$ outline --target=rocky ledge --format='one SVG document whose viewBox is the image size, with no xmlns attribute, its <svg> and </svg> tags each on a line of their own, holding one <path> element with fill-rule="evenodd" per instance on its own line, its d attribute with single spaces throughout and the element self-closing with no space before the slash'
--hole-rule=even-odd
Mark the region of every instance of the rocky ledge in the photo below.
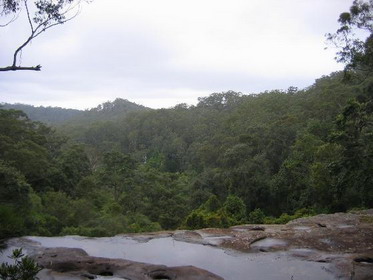
<svg viewBox="0 0 373 280">
<path fill-rule="evenodd" d="M 140 243 L 145 243 L 153 239 L 170 238 L 174 240 L 238 251 L 250 254 L 266 254 L 266 252 L 276 252 L 285 253 L 294 258 L 314 262 L 331 264 L 335 279 L 362 280 L 368 280 L 373 279 L 373 210 L 366 210 L 353 213 L 340 213 L 297 219 L 285 225 L 247 225 L 235 226 L 228 229 L 207 229 L 191 231 L 182 231 L 124 235 L 133 239 Z M 43 280 L 60 279 L 102 279 L 108 277 L 112 279 L 222 279 L 218 276 L 205 270 L 193 266 L 171 267 L 143 263 L 120 259 L 113 259 L 88 256 L 86 252 L 81 249 L 57 248 L 47 248 L 39 247 L 34 250 L 35 246 L 31 244 L 28 251 L 33 257 L 44 269 L 38 277 Z M 18 245 L 21 241 L 17 239 Z"/>
<path fill-rule="evenodd" d="M 181 237 L 181 240 L 232 249 L 248 253 L 282 251 L 288 252 L 292 256 L 309 261 L 328 263 L 332 263 L 335 268 L 333 272 L 337 279 L 360 280 L 373 280 L 373 209 L 349 213 L 324 214 L 306 218 L 302 218 L 292 221 L 285 225 L 244 225 L 232 227 L 228 229 L 205 229 L 193 232 L 175 233 L 175 238 Z"/>
<path fill-rule="evenodd" d="M 191 266 L 173 267 L 169 267 L 161 265 L 154 265 L 120 259 L 113 259 L 88 256 L 85 250 L 73 248 L 46 248 L 41 250 L 38 254 L 34 255 L 34 259 L 45 269 L 38 277 L 42 279 L 95 279 L 100 276 L 106 277 L 111 276 L 120 279 L 142 280 L 161 279 L 170 279 L 193 280 L 199 279 L 216 280 L 221 280 L 222 278 L 205 270 Z"/>
</svg>

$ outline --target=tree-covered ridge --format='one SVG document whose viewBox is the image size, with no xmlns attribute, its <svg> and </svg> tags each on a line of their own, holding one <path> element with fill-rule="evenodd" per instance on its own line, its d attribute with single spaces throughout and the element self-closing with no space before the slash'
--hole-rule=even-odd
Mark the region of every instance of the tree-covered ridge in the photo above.
<svg viewBox="0 0 373 280">
<path fill-rule="evenodd" d="M 171 109 L 139 110 L 105 122 L 94 122 L 81 129 L 80 123 L 70 123 L 64 129 L 69 135 L 59 133 L 41 123 L 31 121 L 23 112 L 14 110 L 0 110 L 1 196 L 0 209 L 1 237 L 22 234 L 56 235 L 60 234 L 111 235 L 115 233 L 215 226 L 224 227 L 243 222 L 285 222 L 294 217 L 312 213 L 342 211 L 355 207 L 373 207 L 372 174 L 373 169 L 371 79 L 365 79 L 363 83 L 351 84 L 342 83 L 344 73 L 335 73 L 318 79 L 315 84 L 304 90 L 270 91 L 255 95 L 245 95 L 231 91 L 201 98 L 196 106 L 178 105 Z"/>
<path fill-rule="evenodd" d="M 82 142 L 88 144 L 94 149 L 104 153 L 108 147 L 116 146 L 122 153 L 129 154 L 139 162 L 145 161 L 163 172 L 193 172 L 195 176 L 192 185 L 194 197 L 199 192 L 200 199 L 196 206 L 208 199 L 212 193 L 223 199 L 232 192 L 240 197 L 245 201 L 248 211 L 258 208 L 265 209 L 271 214 L 279 214 L 293 211 L 300 208 L 313 206 L 315 199 L 307 198 L 308 184 L 300 181 L 305 179 L 311 165 L 330 164 L 312 159 L 322 156 L 320 150 L 338 157 L 342 143 L 337 143 L 334 136 L 337 132 L 344 134 L 338 121 L 356 96 L 363 100 L 369 91 L 369 81 L 358 85 L 347 85 L 341 82 L 343 74 L 337 73 L 330 76 L 321 78 L 307 90 L 283 92 L 279 91 L 266 92 L 258 95 L 245 96 L 234 92 L 215 94 L 201 99 L 197 106 L 186 107 L 181 105 L 168 110 L 158 110 L 129 115 L 123 122 L 108 123 L 93 127 L 79 137 Z M 330 202 L 325 207 L 336 210 L 345 210 L 347 206 L 333 208 Z M 294 198 L 283 196 L 282 191 L 295 197 Z M 313 188 L 313 196 L 319 197 Z M 301 201 L 304 197 L 313 201 Z M 296 161 L 304 166 L 293 165 Z"/>
<path fill-rule="evenodd" d="M 121 98 L 118 98 L 111 102 L 105 102 L 92 109 L 81 110 L 73 109 L 68 109 L 57 107 L 53 107 L 35 106 L 17 103 L 15 104 L 4 103 L 0 104 L 3 109 L 11 109 L 20 110 L 27 114 L 28 117 L 32 120 L 42 122 L 49 125 L 62 125 L 71 122 L 75 124 L 87 125 L 97 121 L 104 121 L 117 119 L 122 117 L 131 112 L 141 110 L 150 110 L 145 107 Z"/>
<path fill-rule="evenodd" d="M 83 113 L 82 111 L 74 109 L 68 109 L 57 107 L 51 107 L 35 106 L 23 104 L 15 103 L 17 104 L 2 103 L 0 106 L 4 109 L 13 109 L 22 111 L 27 114 L 27 115 L 31 120 L 36 121 L 42 122 L 46 124 L 52 125 L 56 125 L 67 121 Z"/>
</svg>

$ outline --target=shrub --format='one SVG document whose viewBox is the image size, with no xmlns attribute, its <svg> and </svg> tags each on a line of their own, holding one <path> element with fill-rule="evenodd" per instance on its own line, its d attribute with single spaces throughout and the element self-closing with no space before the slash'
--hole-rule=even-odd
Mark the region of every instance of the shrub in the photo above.
<svg viewBox="0 0 373 280">
<path fill-rule="evenodd" d="M 245 220 L 246 218 L 246 207 L 242 199 L 237 196 L 233 195 L 229 195 L 226 199 L 225 203 L 224 204 L 224 208 L 229 216 L 233 218 L 239 223 Z"/>
<path fill-rule="evenodd" d="M 248 218 L 248 222 L 254 224 L 260 224 L 264 223 L 265 217 L 265 215 L 261 209 L 258 208 L 249 213 Z"/>
<path fill-rule="evenodd" d="M 42 269 L 34 260 L 27 256 L 22 253 L 22 249 L 15 249 L 10 257 L 10 258 L 14 260 L 14 264 L 2 263 L 0 267 L 0 279 L 7 280 L 32 280 L 37 279 L 36 274 Z"/>
</svg>

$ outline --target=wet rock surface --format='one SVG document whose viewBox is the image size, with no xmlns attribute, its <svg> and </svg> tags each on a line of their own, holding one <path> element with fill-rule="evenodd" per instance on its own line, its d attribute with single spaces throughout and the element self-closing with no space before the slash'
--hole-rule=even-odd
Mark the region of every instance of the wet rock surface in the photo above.
<svg viewBox="0 0 373 280">
<path fill-rule="evenodd" d="M 96 279 L 100 277 L 113 277 L 121 279 L 141 280 L 162 279 L 177 279 L 186 280 L 205 279 L 217 280 L 224 279 L 205 270 L 191 266 L 173 267 L 169 267 L 161 265 L 154 265 L 137 262 L 121 259 L 102 258 L 89 256 L 84 250 L 75 248 L 44 248 L 32 257 L 48 272 L 41 273 L 38 278 L 45 279 L 59 279 L 63 278 L 70 279 Z"/>
<path fill-rule="evenodd" d="M 249 227 L 242 226 L 230 228 L 232 232 L 228 234 L 235 236 L 232 240 L 225 240 L 222 245 L 223 246 L 243 251 L 252 251 L 254 246 L 252 246 L 255 242 L 261 239 L 268 238 L 282 240 L 288 244 L 282 248 L 278 248 L 278 246 L 268 246 L 268 250 L 282 250 L 296 247 L 301 248 L 311 248 L 325 252 L 340 253 L 368 253 L 373 251 L 373 215 L 372 211 L 363 211 L 355 214 L 349 213 L 339 213 L 328 215 L 322 215 L 294 220 L 285 225 L 260 225 L 265 230 L 252 232 Z"/>
<path fill-rule="evenodd" d="M 193 231 L 183 231 L 121 235 L 105 240 L 105 247 L 110 245 L 105 254 L 100 254 L 100 247 L 88 253 L 84 250 L 71 247 L 84 242 L 96 242 L 94 238 L 72 237 L 64 243 L 65 239 L 57 237 L 50 241 L 37 242 L 43 238 L 30 237 L 13 239 L 8 242 L 8 246 L 23 247 L 44 269 L 38 277 L 42 280 L 87 279 L 109 279 L 113 280 L 122 279 L 222 279 L 223 274 L 215 273 L 212 266 L 202 266 L 202 260 L 210 258 L 224 271 L 230 271 L 223 277 L 226 279 L 333 279 L 364 280 L 373 279 L 373 209 L 352 213 L 340 213 L 329 215 L 322 215 L 294 220 L 285 225 L 244 225 L 232 227 L 228 229 L 205 229 Z M 169 264 L 157 255 L 155 259 L 145 258 L 145 261 L 127 260 L 130 248 L 147 248 L 140 250 L 142 254 L 152 254 L 146 245 L 157 244 L 156 250 L 160 250 L 166 246 L 171 246 L 171 250 L 177 251 L 177 257 L 170 256 L 173 261 Z M 197 248 L 209 249 L 206 256 L 201 256 L 199 261 L 192 263 L 187 262 L 181 265 L 172 259 L 181 258 L 189 252 L 193 254 Z M 262 273 L 268 271 L 266 262 L 270 262 L 270 266 L 278 270 L 286 266 L 290 272 L 276 275 L 271 278 L 266 278 Z M 109 255 L 118 247 L 122 246 L 127 241 L 123 255 Z M 223 250 L 227 252 L 231 258 L 241 258 L 239 266 L 228 260 Z M 248 275 L 247 271 L 251 271 L 262 264 L 263 270 L 257 274 Z M 312 265 L 322 274 L 312 275 L 307 269 Z M 240 274 L 235 271 L 245 266 L 245 272 Z M 217 262 L 218 254 L 222 261 L 219 266 Z M 65 247 L 68 243 L 70 248 L 55 248 L 55 246 Z M 196 254 L 191 259 L 195 260 Z M 160 263 L 161 265 L 149 263 Z"/>
<path fill-rule="evenodd" d="M 253 226 L 240 226 L 231 228 L 229 233 L 223 232 L 232 236 L 234 238 L 222 241 L 221 246 L 241 251 L 249 252 L 262 251 L 260 252 L 279 251 L 286 251 L 297 257 L 316 262 L 333 263 L 336 269 L 334 272 L 337 278 L 345 279 L 364 280 L 373 279 L 373 209 L 351 213 L 339 213 L 327 215 L 318 215 L 313 217 L 303 218 L 292 221 L 285 225 L 260 225 L 262 230 L 253 232 Z"/>
</svg>

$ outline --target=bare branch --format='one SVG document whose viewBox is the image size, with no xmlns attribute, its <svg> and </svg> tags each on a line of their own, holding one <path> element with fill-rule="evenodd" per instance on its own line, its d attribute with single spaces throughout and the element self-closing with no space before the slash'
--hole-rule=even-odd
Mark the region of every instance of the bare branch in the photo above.
<svg viewBox="0 0 373 280">
<path fill-rule="evenodd" d="M 29 10 L 27 2 L 27 0 L 24 0 L 24 4 L 26 9 L 26 12 L 29 24 L 32 32 L 34 32 L 34 27 L 32 23 Z"/>
<path fill-rule="evenodd" d="M 13 66 L 11 66 L 0 68 L 0 72 L 9 71 L 27 70 L 40 71 L 41 69 L 41 65 L 36 65 L 38 66 L 30 67 Z"/>
<path fill-rule="evenodd" d="M 81 1 L 79 1 L 81 0 L 77 1 L 77 3 L 73 4 L 73 1 L 70 5 L 65 11 L 66 12 L 61 13 L 61 15 L 65 15 L 76 8 L 77 6 L 80 13 L 81 3 Z"/>
<path fill-rule="evenodd" d="M 13 15 L 12 19 L 8 22 L 4 24 L 0 24 L 0 27 L 5 27 L 12 23 L 13 22 L 18 19 L 20 12 L 16 13 L 18 14 Z M 0 14 L 2 14 L 1 11 Z"/>
<path fill-rule="evenodd" d="M 12 67 L 16 67 L 17 57 L 19 52 L 26 46 L 35 38 L 34 33 L 34 31 L 29 38 L 19 47 L 16 50 L 13 56 L 13 62 Z"/>
</svg>

